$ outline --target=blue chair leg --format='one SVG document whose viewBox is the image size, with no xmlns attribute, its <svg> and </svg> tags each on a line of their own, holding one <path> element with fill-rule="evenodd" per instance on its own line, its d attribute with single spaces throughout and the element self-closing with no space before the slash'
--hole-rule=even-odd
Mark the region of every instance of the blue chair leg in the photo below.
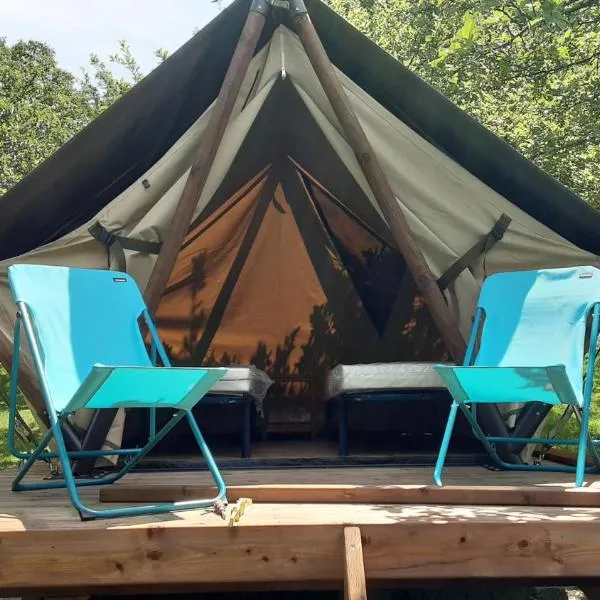
<svg viewBox="0 0 600 600">
<path fill-rule="evenodd" d="M 582 419 L 580 425 L 580 430 L 576 470 L 576 487 L 581 487 L 584 485 L 584 481 L 586 466 L 588 433 L 589 425 L 589 402 L 584 402 L 584 405 L 582 413 Z"/>
<path fill-rule="evenodd" d="M 342 395 L 339 398 L 339 452 L 340 456 L 348 456 L 348 424 L 347 420 L 348 412 L 348 400 L 346 396 Z"/>
<path fill-rule="evenodd" d="M 251 416 L 252 400 L 248 397 L 243 397 L 243 415 L 242 417 L 243 421 L 242 425 L 243 429 L 242 436 L 242 452 L 241 454 L 242 458 L 251 458 Z"/>
<path fill-rule="evenodd" d="M 109 518 L 160 514 L 179 509 L 209 508 L 226 503 L 226 486 L 212 455 L 204 440 L 192 414 L 186 410 L 179 410 L 146 446 L 140 451 L 116 473 L 102 479 L 75 480 L 71 469 L 70 458 L 66 448 L 59 421 L 55 419 L 50 430 L 46 434 L 34 452 L 28 459 L 13 483 L 13 489 L 22 490 L 67 488 L 72 504 L 79 513 L 81 519 L 85 521 L 97 518 Z M 165 437 L 185 416 L 196 440 L 218 489 L 215 498 L 190 501 L 98 510 L 88 507 L 81 499 L 77 488 L 85 486 L 108 484 L 119 480 L 127 473 Z M 19 483 L 52 437 L 54 437 L 65 481 L 54 481 L 38 483 L 24 484 Z"/>
<path fill-rule="evenodd" d="M 451 406 L 446 426 L 436 464 L 434 472 L 434 481 L 437 486 L 442 486 L 442 474 L 448 449 L 452 434 L 458 409 L 459 408 L 457 403 L 453 402 Z"/>
<path fill-rule="evenodd" d="M 218 498 L 221 499 L 225 498 L 226 486 L 219 469 L 209 448 L 205 441 L 203 436 L 191 411 L 188 411 L 186 415 L 188 422 L 200 450 L 205 459 L 210 472 L 218 488 Z"/>
<path fill-rule="evenodd" d="M 594 369 L 596 363 L 597 345 L 600 323 L 600 305 L 594 304 L 592 326 L 590 338 L 587 374 L 584 387 L 584 393 L 580 429 L 577 464 L 576 467 L 576 487 L 582 487 L 584 483 L 584 477 L 586 469 L 586 464 L 587 450 L 589 435 L 589 425 L 591 406 L 591 397 L 593 389 Z M 591 445 L 592 455 L 596 464 L 598 464 L 598 456 L 592 441 Z"/>
</svg>

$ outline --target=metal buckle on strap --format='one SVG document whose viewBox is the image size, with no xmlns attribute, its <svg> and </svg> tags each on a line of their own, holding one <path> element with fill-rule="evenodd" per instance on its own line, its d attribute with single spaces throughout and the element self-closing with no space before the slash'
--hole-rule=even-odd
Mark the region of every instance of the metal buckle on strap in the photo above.
<svg viewBox="0 0 600 600">
<path fill-rule="evenodd" d="M 115 242 L 116 236 L 112 233 L 106 229 L 98 222 L 96 222 L 88 229 L 89 233 L 97 240 L 107 246 L 111 245 Z"/>
</svg>

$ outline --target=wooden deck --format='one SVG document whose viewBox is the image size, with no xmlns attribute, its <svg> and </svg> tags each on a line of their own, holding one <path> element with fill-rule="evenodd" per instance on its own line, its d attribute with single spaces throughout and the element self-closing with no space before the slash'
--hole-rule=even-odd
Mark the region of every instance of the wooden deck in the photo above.
<svg viewBox="0 0 600 600">
<path fill-rule="evenodd" d="M 341 588 L 345 580 L 345 540 L 353 539 L 356 548 L 356 527 L 360 530 L 367 585 L 389 583 L 399 585 L 452 580 L 501 579 L 574 585 L 600 577 L 600 479 L 592 477 L 584 490 L 573 490 L 571 475 L 506 473 L 467 467 L 448 468 L 444 489 L 430 487 L 432 469 L 398 467 L 232 471 L 223 473 L 235 496 L 249 495 L 255 502 L 234 528 L 212 511 L 184 511 L 161 516 L 81 522 L 63 491 L 10 493 L 11 472 L 0 473 L 0 591 L 5 595 L 36 592 L 53 593 L 128 592 L 225 589 Z M 142 495 L 146 501 L 186 497 L 210 483 L 203 472 L 138 473 L 102 492 L 105 501 Z M 100 506 L 98 489 L 86 488 L 82 494 L 92 505 Z"/>
</svg>

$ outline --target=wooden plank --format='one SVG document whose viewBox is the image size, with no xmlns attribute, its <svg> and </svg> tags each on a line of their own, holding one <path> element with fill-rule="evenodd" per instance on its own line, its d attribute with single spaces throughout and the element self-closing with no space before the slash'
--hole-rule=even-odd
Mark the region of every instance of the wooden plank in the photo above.
<svg viewBox="0 0 600 600">
<path fill-rule="evenodd" d="M 66 586 L 83 593 L 90 589 L 107 591 L 155 585 L 169 585 L 172 592 L 181 587 L 191 589 L 222 585 L 252 588 L 269 582 L 270 589 L 303 587 L 303 582 L 335 582 L 341 587 L 344 577 L 344 563 L 331 558 L 340 555 L 344 527 L 355 525 L 362 531 L 364 564 L 368 582 L 457 580 L 520 579 L 548 583 L 600 576 L 600 520 L 518 522 L 492 522 L 465 520 L 431 522 L 407 521 L 399 511 L 394 522 L 374 524 L 352 523 L 302 526 L 277 523 L 276 517 L 267 525 L 241 525 L 237 527 L 181 525 L 173 515 L 173 521 L 135 526 L 114 526 L 46 531 L 35 529 L 0 533 L 0 586 L 3 592 L 16 594 L 38 589 L 48 593 Z"/>
<path fill-rule="evenodd" d="M 600 507 L 600 491 L 596 488 L 533 487 L 503 486 L 421 486 L 417 485 L 379 486 L 339 485 L 260 485 L 241 485 L 228 487 L 228 500 L 235 503 L 239 498 L 250 497 L 254 502 L 269 503 L 403 504 L 477 505 L 508 506 Z M 168 502 L 189 500 L 194 498 L 211 497 L 215 492 L 215 488 L 193 485 L 138 485 L 107 486 L 99 490 L 100 502 L 111 503 Z"/>
<path fill-rule="evenodd" d="M 344 582 L 345 600 L 367 600 L 366 582 L 362 546 L 361 533 L 359 527 L 346 527 L 344 531 L 345 555 L 345 577 Z"/>
</svg>

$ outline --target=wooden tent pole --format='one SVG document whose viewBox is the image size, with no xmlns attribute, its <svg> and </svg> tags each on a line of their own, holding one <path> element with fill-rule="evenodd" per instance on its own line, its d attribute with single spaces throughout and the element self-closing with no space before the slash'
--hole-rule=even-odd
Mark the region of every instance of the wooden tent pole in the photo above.
<svg viewBox="0 0 600 600">
<path fill-rule="evenodd" d="M 225 131 L 240 89 L 264 26 L 271 4 L 266 0 L 253 0 L 244 26 L 215 103 L 211 111 L 208 123 L 197 150 L 183 191 L 167 234 L 145 290 L 144 298 L 152 315 L 157 309 L 163 292 L 167 284 L 182 243 L 187 232 L 196 207 L 205 185 L 216 154 Z"/>
<path fill-rule="evenodd" d="M 421 292 L 448 350 L 456 362 L 462 362 L 466 346 L 465 342 L 438 286 L 435 278 L 413 237 L 406 219 L 399 206 L 393 191 L 342 86 L 311 21 L 303 0 L 290 0 L 290 13 L 300 39 L 312 65 L 362 169 L 377 202 L 383 213 L 396 243 L 405 260 L 418 288 Z"/>
</svg>

